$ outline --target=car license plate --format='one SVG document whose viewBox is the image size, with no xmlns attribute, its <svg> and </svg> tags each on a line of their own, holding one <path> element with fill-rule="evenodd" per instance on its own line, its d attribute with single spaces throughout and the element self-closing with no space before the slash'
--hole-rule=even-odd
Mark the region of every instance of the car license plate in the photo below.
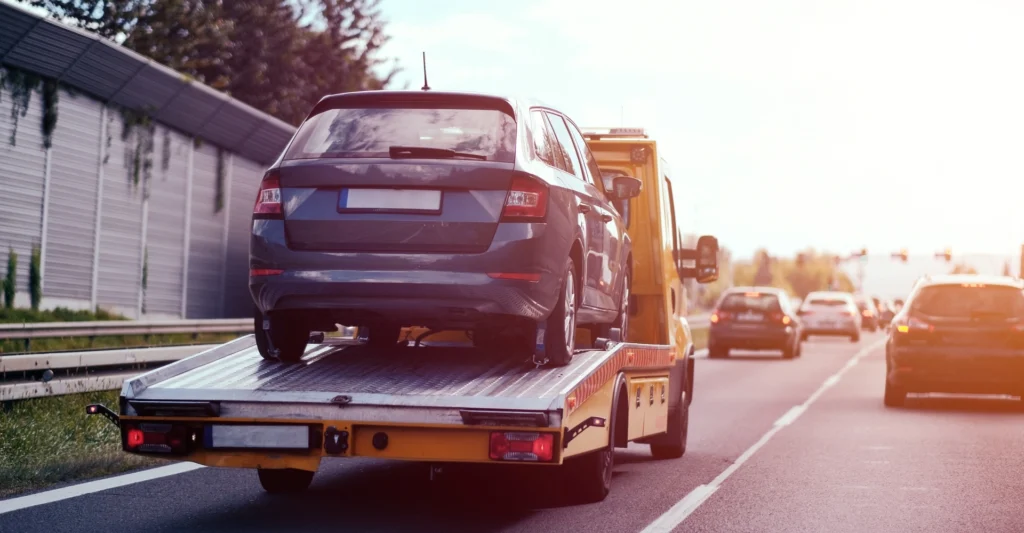
<svg viewBox="0 0 1024 533">
<path fill-rule="evenodd" d="M 208 448 L 230 448 L 234 449 L 247 448 L 272 449 L 308 449 L 310 445 L 309 427 L 292 425 L 209 425 L 205 427 L 204 438 L 204 445 Z"/>
<path fill-rule="evenodd" d="M 763 315 L 754 313 L 746 313 L 738 315 L 738 320 L 745 322 L 758 322 L 763 320 Z"/>
<path fill-rule="evenodd" d="M 441 210 L 442 192 L 438 190 L 406 189 L 383 189 L 354 188 L 340 190 L 338 205 L 338 211 L 387 212 L 436 213 Z"/>
</svg>

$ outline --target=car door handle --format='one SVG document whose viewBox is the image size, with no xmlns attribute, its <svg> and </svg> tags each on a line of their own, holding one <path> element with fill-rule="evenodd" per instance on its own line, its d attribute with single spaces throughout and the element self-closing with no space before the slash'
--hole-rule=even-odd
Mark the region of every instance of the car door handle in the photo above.
<svg viewBox="0 0 1024 533">
<path fill-rule="evenodd" d="M 582 213 L 589 213 L 592 209 L 590 205 L 584 204 L 580 204 L 578 210 Z"/>
<path fill-rule="evenodd" d="M 602 213 L 601 216 L 601 220 L 604 222 L 611 222 L 613 219 L 612 215 L 606 213 Z"/>
</svg>

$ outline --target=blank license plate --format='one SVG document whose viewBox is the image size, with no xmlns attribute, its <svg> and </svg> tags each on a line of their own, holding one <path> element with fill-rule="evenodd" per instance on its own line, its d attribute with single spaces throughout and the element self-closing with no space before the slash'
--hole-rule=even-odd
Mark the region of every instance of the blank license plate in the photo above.
<svg viewBox="0 0 1024 533">
<path fill-rule="evenodd" d="M 434 213 L 439 212 L 441 208 L 442 192 L 438 190 L 400 189 L 342 189 L 339 196 L 338 210 L 376 212 L 388 211 Z"/>
<path fill-rule="evenodd" d="M 308 449 L 310 445 L 309 428 L 305 426 L 271 425 L 210 425 L 205 428 L 204 443 L 207 448 L 236 448 L 287 449 Z"/>
</svg>

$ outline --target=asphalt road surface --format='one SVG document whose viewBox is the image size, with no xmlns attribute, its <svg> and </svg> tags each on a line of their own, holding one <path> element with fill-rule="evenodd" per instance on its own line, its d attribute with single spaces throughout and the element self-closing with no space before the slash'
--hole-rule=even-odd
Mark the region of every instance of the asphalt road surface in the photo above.
<svg viewBox="0 0 1024 533">
<path fill-rule="evenodd" d="M 1024 447 L 1024 410 L 1015 399 L 910 398 L 905 409 L 885 409 L 881 403 L 884 367 L 880 333 L 854 344 L 844 339 L 810 339 L 800 359 L 784 361 L 775 354 L 738 354 L 726 360 L 698 359 L 688 450 L 681 460 L 655 461 L 644 444 L 618 451 L 612 494 L 601 504 L 576 505 L 569 495 L 530 473 L 474 468 L 449 473 L 431 482 L 426 465 L 367 461 L 325 460 L 309 492 L 294 497 L 263 494 L 253 471 L 204 468 L 0 514 L 1 532 L 102 531 L 106 532 L 223 531 L 412 531 L 621 532 L 692 531 L 725 532 L 1024 532 L 1022 451 Z"/>
</svg>

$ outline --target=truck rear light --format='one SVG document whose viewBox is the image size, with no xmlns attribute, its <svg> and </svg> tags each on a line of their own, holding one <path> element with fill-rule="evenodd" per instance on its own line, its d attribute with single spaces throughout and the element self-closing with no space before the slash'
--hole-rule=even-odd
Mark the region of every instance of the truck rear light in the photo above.
<svg viewBox="0 0 1024 533">
<path fill-rule="evenodd" d="M 541 462 L 549 462 L 553 460 L 554 454 L 554 435 L 550 433 L 528 432 L 492 432 L 490 436 L 489 457 L 493 460 Z"/>
<path fill-rule="evenodd" d="M 506 198 L 501 217 L 502 222 L 532 222 L 543 221 L 546 215 L 546 210 L 548 202 L 548 186 L 535 176 L 523 173 L 515 173 L 512 178 L 510 189 Z"/>
<path fill-rule="evenodd" d="M 254 218 L 281 218 L 282 212 L 280 182 L 278 170 L 270 170 L 266 174 L 261 182 L 253 212 Z"/>
<path fill-rule="evenodd" d="M 190 440 L 194 439 L 187 427 L 183 425 L 166 423 L 143 423 L 136 426 L 132 425 L 126 426 L 125 444 L 127 451 L 147 453 L 182 454 L 187 453 Z"/>
</svg>

